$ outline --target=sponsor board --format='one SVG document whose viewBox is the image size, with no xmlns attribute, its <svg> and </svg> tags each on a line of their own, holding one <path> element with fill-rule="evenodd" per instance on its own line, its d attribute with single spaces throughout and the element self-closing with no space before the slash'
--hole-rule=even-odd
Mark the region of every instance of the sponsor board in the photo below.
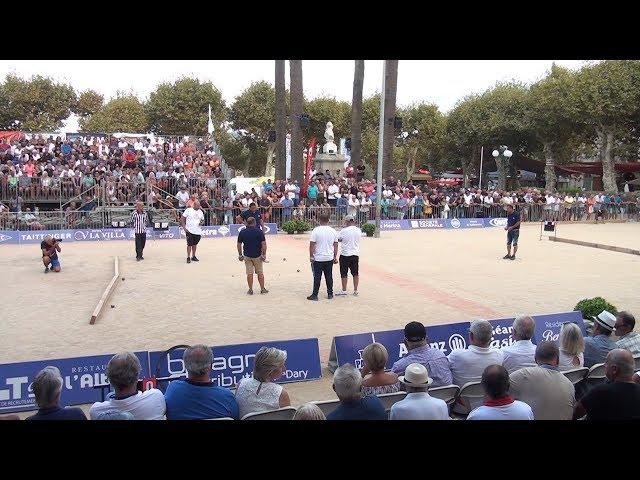
<svg viewBox="0 0 640 480">
<path fill-rule="evenodd" d="M 405 356 L 408 352 L 404 342 L 404 330 L 394 330 L 338 336 L 333 339 L 330 367 L 333 360 L 338 366 L 349 362 L 358 368 L 362 368 L 362 350 L 371 343 L 376 342 L 383 344 L 388 351 L 389 359 L 386 368 L 390 369 L 397 360 Z M 457 349 L 464 349 L 468 347 L 468 332 L 471 322 L 463 322 L 444 325 L 427 326 L 427 340 L 431 348 L 436 348 L 442 351 L 446 355 Z M 565 312 L 541 315 L 531 315 L 536 324 L 535 334 L 532 340 L 536 344 L 541 341 L 548 340 L 557 341 L 562 323 L 573 322 L 580 326 L 581 330 L 586 334 L 581 312 Z M 490 347 L 499 349 L 511 345 L 514 341 L 511 337 L 513 318 L 491 320 L 493 336 Z"/>
<path fill-rule="evenodd" d="M 107 363 L 112 358 L 113 354 L 93 356 L 6 364 L 0 365 L 0 413 L 14 412 L 37 409 L 32 388 L 32 383 L 37 373 L 46 366 L 54 366 L 58 368 L 63 378 L 63 385 L 61 400 L 61 405 L 73 405 L 91 403 L 102 400 L 100 389 L 94 389 L 93 386 L 108 383 L 106 376 Z M 142 366 L 141 376 L 148 376 L 148 357 L 147 352 L 135 352 Z"/>
<path fill-rule="evenodd" d="M 434 229 L 449 228 L 456 229 L 475 228 L 502 227 L 506 226 L 506 218 L 453 218 L 449 219 L 417 219 L 381 220 L 380 227 L 382 231 L 399 230 L 424 229 Z M 367 223 L 375 223 L 375 221 L 370 221 Z"/>
</svg>

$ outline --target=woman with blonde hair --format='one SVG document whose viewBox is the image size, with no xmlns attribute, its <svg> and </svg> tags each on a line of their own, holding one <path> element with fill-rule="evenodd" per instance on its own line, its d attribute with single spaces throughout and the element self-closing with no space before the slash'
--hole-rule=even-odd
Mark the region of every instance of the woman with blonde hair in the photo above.
<svg viewBox="0 0 640 480">
<path fill-rule="evenodd" d="M 559 348 L 560 352 L 559 359 L 559 370 L 567 370 L 582 367 L 584 364 L 584 356 L 583 354 L 585 346 L 584 340 L 581 329 L 574 323 L 564 323 L 561 328 L 559 338 Z"/>
<path fill-rule="evenodd" d="M 290 405 L 290 398 L 281 385 L 275 383 L 285 371 L 286 352 L 273 347 L 261 347 L 256 354 L 253 373 L 253 377 L 244 378 L 239 382 L 236 392 L 236 398 L 239 408 L 240 418 L 249 413 L 260 412 L 274 410 Z"/>
<path fill-rule="evenodd" d="M 385 372 L 385 368 L 388 360 L 388 353 L 384 345 L 377 343 L 373 343 L 364 348 L 362 353 L 362 357 L 364 361 L 364 366 L 362 372 L 363 377 L 362 388 L 363 395 L 376 395 L 388 393 L 394 393 L 400 391 L 400 384 L 398 380 L 398 376 L 392 372 Z"/>
<path fill-rule="evenodd" d="M 321 409 L 316 405 L 312 403 L 306 403 L 298 408 L 292 420 L 326 420 L 325 416 Z"/>
</svg>

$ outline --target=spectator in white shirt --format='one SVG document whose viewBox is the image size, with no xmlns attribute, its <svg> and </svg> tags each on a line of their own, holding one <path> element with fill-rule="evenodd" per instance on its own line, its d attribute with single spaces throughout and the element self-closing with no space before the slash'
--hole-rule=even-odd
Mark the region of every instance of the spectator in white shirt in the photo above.
<svg viewBox="0 0 640 480">
<path fill-rule="evenodd" d="M 178 200 L 178 206 L 181 210 L 186 208 L 186 203 L 189 199 L 189 194 L 186 190 L 186 186 L 181 186 L 179 192 L 175 195 Z"/>
<path fill-rule="evenodd" d="M 449 363 L 453 378 L 453 383 L 461 387 L 467 383 L 480 381 L 485 368 L 490 365 L 502 364 L 503 360 L 503 353 L 497 349 L 490 348 L 490 344 L 492 339 L 492 327 L 489 321 L 483 320 L 476 320 L 471 323 L 469 334 L 469 340 L 470 344 L 467 349 L 461 349 L 453 350 L 448 356 Z M 470 409 L 476 408 L 482 403 L 481 399 L 470 401 Z M 460 413 L 469 413 L 462 405 L 456 404 L 456 411 Z"/>
<path fill-rule="evenodd" d="M 433 381 L 428 375 L 428 371 L 426 367 L 419 363 L 413 363 L 408 365 L 403 376 L 399 376 L 399 381 L 404 384 L 407 395 L 402 401 L 395 403 L 391 408 L 389 420 L 450 420 L 447 404 L 442 400 L 430 396 L 428 392 L 428 387 Z"/>
<path fill-rule="evenodd" d="M 497 365 L 492 365 L 487 367 L 483 373 L 481 382 L 485 392 L 485 400 L 483 405 L 475 409 L 468 415 L 467 420 L 534 420 L 533 412 L 530 406 L 521 401 L 515 400 L 508 394 L 510 386 L 509 374 L 503 366 Z"/>
<path fill-rule="evenodd" d="M 502 348 L 504 359 L 502 364 L 510 374 L 521 368 L 526 367 L 536 366 L 535 359 L 535 353 L 536 347 L 531 340 L 535 332 L 535 321 L 529 316 L 522 315 L 515 318 L 513 323 L 511 336 L 516 342 L 506 347 Z"/>
<path fill-rule="evenodd" d="M 582 367 L 584 364 L 584 353 L 585 345 L 583 336 L 579 326 L 573 323 L 566 323 L 561 326 L 558 343 L 559 343 L 559 370 L 568 370 Z"/>
<path fill-rule="evenodd" d="M 94 403 L 90 409 L 89 413 L 92 420 L 96 419 L 101 413 L 112 410 L 128 412 L 132 414 L 136 420 L 160 420 L 165 418 L 166 406 L 164 395 L 160 390 L 153 388 L 140 393 L 136 387 L 141 370 L 141 366 L 137 357 L 132 352 L 123 352 L 113 356 L 107 366 L 107 376 L 116 393 L 110 393 L 107 401 Z"/>
</svg>

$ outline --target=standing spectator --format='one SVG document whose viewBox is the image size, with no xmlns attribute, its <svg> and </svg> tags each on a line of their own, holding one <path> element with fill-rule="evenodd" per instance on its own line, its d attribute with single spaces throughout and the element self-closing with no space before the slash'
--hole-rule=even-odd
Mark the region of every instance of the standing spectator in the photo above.
<svg viewBox="0 0 640 480">
<path fill-rule="evenodd" d="M 489 321 L 483 320 L 476 320 L 471 323 L 469 334 L 469 340 L 470 344 L 467 349 L 460 349 L 454 350 L 447 356 L 453 379 L 452 383 L 462 387 L 467 383 L 480 381 L 485 368 L 491 365 L 502 364 L 503 360 L 503 354 L 501 350 L 491 348 L 490 345 L 492 337 L 492 327 Z M 475 408 L 481 404 L 480 399 L 476 402 L 471 402 L 470 407 L 471 409 Z"/>
<path fill-rule="evenodd" d="M 640 354 L 640 334 L 633 331 L 635 327 L 635 318 L 631 313 L 624 311 L 616 313 L 615 333 L 619 338 L 616 344 L 617 348 L 622 348 L 630 351 L 634 356 Z"/>
<path fill-rule="evenodd" d="M 388 353 L 384 345 L 377 343 L 373 343 L 364 348 L 362 355 L 364 365 L 361 373 L 364 377 L 362 384 L 362 392 L 366 395 L 378 395 L 388 393 L 394 393 L 399 391 L 400 387 L 398 380 L 398 376 L 392 372 L 386 373 L 385 369 L 388 359 Z"/>
<path fill-rule="evenodd" d="M 160 420 L 165 419 L 166 405 L 164 396 L 160 390 L 153 388 L 142 392 L 138 391 L 137 385 L 141 370 L 140 360 L 131 352 L 123 352 L 113 356 L 107 364 L 107 376 L 115 392 L 110 393 L 106 401 L 94 403 L 90 409 L 89 413 L 92 420 L 97 418 L 101 413 L 111 410 L 126 411 L 131 413 L 138 420 Z"/>
<path fill-rule="evenodd" d="M 86 420 L 86 416 L 80 408 L 74 407 L 68 407 L 64 408 L 60 407 L 60 400 L 63 384 L 63 379 L 58 368 L 53 366 L 47 366 L 37 374 L 32 384 L 32 389 L 35 396 L 35 401 L 39 408 L 38 412 L 34 415 L 27 417 L 27 420 Z"/>
<path fill-rule="evenodd" d="M 333 299 L 333 280 L 332 273 L 333 265 L 338 263 L 337 252 L 338 254 L 338 237 L 336 232 L 333 228 L 328 226 L 329 216 L 322 213 L 319 217 L 320 226 L 314 228 L 311 234 L 309 247 L 310 259 L 314 278 L 313 291 L 311 295 L 306 298 L 309 300 L 317 301 L 322 275 L 324 274 L 327 289 L 328 299 Z"/>
<path fill-rule="evenodd" d="M 330 184 L 327 189 L 328 198 L 328 202 L 331 206 L 332 207 L 336 207 L 337 205 L 337 199 L 339 194 L 339 190 L 340 190 L 338 185 L 337 182 L 330 182 Z"/>
<path fill-rule="evenodd" d="M 564 323 L 561 327 L 559 338 L 559 366 L 560 370 L 568 370 L 582 367 L 584 364 L 584 351 L 585 345 L 583 336 L 579 326 L 574 323 Z"/>
<path fill-rule="evenodd" d="M 390 420 L 450 420 L 447 404 L 442 400 L 430 396 L 428 392 L 429 385 L 433 382 L 428 375 L 428 371 L 424 365 L 417 363 L 413 363 L 408 365 L 405 371 L 405 375 L 400 377 L 400 382 L 404 384 L 407 394 L 404 399 L 396 403 L 391 407 L 390 416 Z"/>
<path fill-rule="evenodd" d="M 584 339 L 585 344 L 584 357 L 584 366 L 589 368 L 597 364 L 604 363 L 608 353 L 612 350 L 616 348 L 616 343 L 610 337 L 615 326 L 616 322 L 616 316 L 605 310 L 594 317 L 594 324 L 592 336 Z"/>
<path fill-rule="evenodd" d="M 448 359 L 441 350 L 432 348 L 428 345 L 427 340 L 426 328 L 419 322 L 413 321 L 404 326 L 404 343 L 408 351 L 408 355 L 394 362 L 391 371 L 401 376 L 409 364 L 414 363 L 419 363 L 423 365 L 427 368 L 429 375 L 433 380 L 433 387 L 443 386 L 452 384 L 452 375 Z"/>
<path fill-rule="evenodd" d="M 274 347 L 262 347 L 255 353 L 253 377 L 242 378 L 238 385 L 236 392 L 236 398 L 239 408 L 240 419 L 249 413 L 274 410 L 290 405 L 290 399 L 288 394 L 281 385 L 275 383 L 286 370 L 285 365 L 287 353 Z"/>
<path fill-rule="evenodd" d="M 325 416 L 321 409 L 315 404 L 311 403 L 306 403 L 298 408 L 293 416 L 293 420 L 326 420 Z"/>
<path fill-rule="evenodd" d="M 502 348 L 504 359 L 502 365 L 507 369 L 510 374 L 519 369 L 519 368 L 535 366 L 535 353 L 536 347 L 531 340 L 535 332 L 535 321 L 529 316 L 522 315 L 515 318 L 513 323 L 511 336 L 516 342 L 506 347 Z"/>
<path fill-rule="evenodd" d="M 265 294 L 269 292 L 265 287 L 263 268 L 263 264 L 266 260 L 266 255 L 267 247 L 265 235 L 261 229 L 257 228 L 255 217 L 249 216 L 246 221 L 247 228 L 240 231 L 238 235 L 237 248 L 239 257 L 239 261 L 245 261 L 247 281 L 249 289 L 246 294 L 253 295 L 253 280 L 254 270 L 261 288 L 260 294 Z"/>
<path fill-rule="evenodd" d="M 233 393 L 228 388 L 216 386 L 210 378 L 213 360 L 212 349 L 202 343 L 185 349 L 183 356 L 184 365 L 187 371 L 187 378 L 175 380 L 169 383 L 165 396 L 168 420 L 189 420 L 208 419 L 228 417 L 239 420 L 239 409 Z"/>
<path fill-rule="evenodd" d="M 359 242 L 362 235 L 361 229 L 356 226 L 354 217 L 348 215 L 345 219 L 347 227 L 342 229 L 338 235 L 338 240 L 341 244 L 341 250 L 339 260 L 341 281 L 342 283 L 342 290 L 335 295 L 347 296 L 347 291 L 348 273 L 350 269 L 352 275 L 354 288 L 353 295 L 358 297 L 359 273 Z"/>
<path fill-rule="evenodd" d="M 294 204 L 293 200 L 286 195 L 283 195 L 279 203 L 282 208 L 282 221 L 285 222 L 291 219 L 292 208 Z"/>
<path fill-rule="evenodd" d="M 587 393 L 576 406 L 574 418 L 581 418 L 586 414 L 588 420 L 640 420 L 640 384 L 634 382 L 634 360 L 630 351 L 623 349 L 613 349 L 607 355 L 605 366 L 605 371 L 608 382 L 596 386 Z"/>
<path fill-rule="evenodd" d="M 339 367 L 334 373 L 333 388 L 340 401 L 340 405 L 327 416 L 327 420 L 386 420 L 387 416 L 384 407 L 380 401 L 376 396 L 363 396 L 361 391 L 362 383 L 362 378 L 360 372 L 352 365 L 348 363 Z"/>
<path fill-rule="evenodd" d="M 185 185 L 181 185 L 178 193 L 176 193 L 176 197 L 178 200 L 178 208 L 182 211 L 186 209 L 187 205 L 187 201 L 188 201 L 190 197 Z"/>
<path fill-rule="evenodd" d="M 468 415 L 467 420 L 534 420 L 533 412 L 530 406 L 523 402 L 516 400 L 508 394 L 510 386 L 510 380 L 508 372 L 503 366 L 497 365 L 492 365 L 487 367 L 483 373 L 481 382 L 485 392 L 486 397 L 483 405 L 475 409 Z"/>
<path fill-rule="evenodd" d="M 559 349 L 556 343 L 551 341 L 544 341 L 539 344 L 536 349 L 535 359 L 538 366 L 521 368 L 510 376 L 510 392 L 515 399 L 523 401 L 531 407 L 535 420 L 572 420 L 575 406 L 575 390 L 571 381 L 558 370 L 559 358 Z"/>
</svg>

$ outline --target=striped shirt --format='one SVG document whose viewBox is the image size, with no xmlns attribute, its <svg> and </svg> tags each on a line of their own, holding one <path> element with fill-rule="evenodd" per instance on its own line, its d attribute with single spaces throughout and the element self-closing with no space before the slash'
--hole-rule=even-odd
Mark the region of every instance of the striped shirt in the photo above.
<svg viewBox="0 0 640 480">
<path fill-rule="evenodd" d="M 136 234 L 141 234 L 146 233 L 146 226 L 148 222 L 148 217 L 147 212 L 140 213 L 134 210 L 131 216 L 131 221 Z"/>
</svg>

